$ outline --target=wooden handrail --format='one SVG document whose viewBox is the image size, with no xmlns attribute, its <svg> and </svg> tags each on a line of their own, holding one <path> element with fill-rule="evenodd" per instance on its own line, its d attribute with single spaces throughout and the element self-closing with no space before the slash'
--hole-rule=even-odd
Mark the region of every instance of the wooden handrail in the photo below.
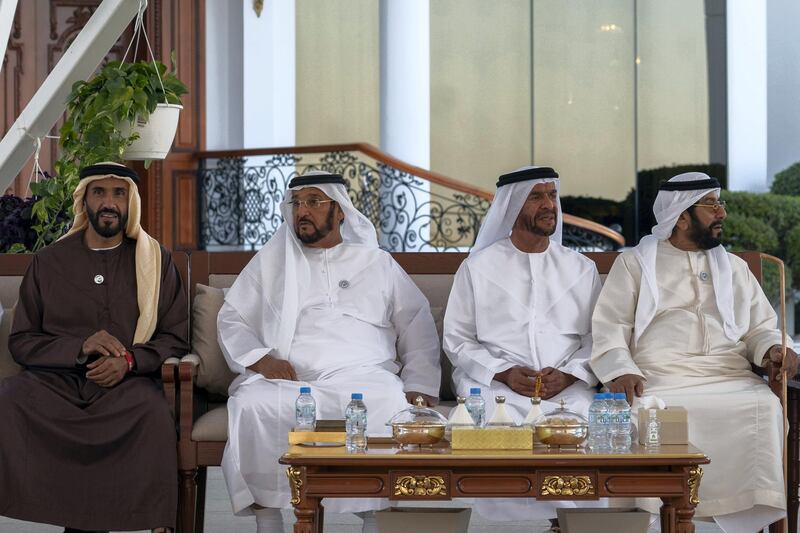
<svg viewBox="0 0 800 533">
<path fill-rule="evenodd" d="M 193 156 L 196 160 L 287 154 L 297 154 L 343 152 L 360 152 L 374 159 L 406 173 L 422 178 L 432 183 L 464 193 L 473 195 L 489 201 L 493 199 L 495 193 L 469 185 L 444 175 L 409 164 L 391 155 L 368 143 L 355 143 L 267 148 L 257 148 L 233 150 L 219 150 L 195 152 Z M 596 222 L 569 214 L 563 213 L 563 219 L 564 223 L 584 229 L 605 236 L 621 246 L 625 246 L 625 239 L 621 234 Z"/>
</svg>

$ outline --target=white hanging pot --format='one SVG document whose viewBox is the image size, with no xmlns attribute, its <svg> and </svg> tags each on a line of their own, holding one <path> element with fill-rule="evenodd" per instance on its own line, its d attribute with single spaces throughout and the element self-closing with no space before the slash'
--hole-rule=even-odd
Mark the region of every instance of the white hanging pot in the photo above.
<svg viewBox="0 0 800 533">
<path fill-rule="evenodd" d="M 138 119 L 132 130 L 139 133 L 139 138 L 130 145 L 124 152 L 123 159 L 128 160 L 160 160 L 166 158 L 171 148 L 177 130 L 179 115 L 184 106 L 177 104 L 159 103 L 147 121 Z M 123 135 L 129 136 L 131 131 L 131 125 L 125 124 L 120 128 Z"/>
</svg>

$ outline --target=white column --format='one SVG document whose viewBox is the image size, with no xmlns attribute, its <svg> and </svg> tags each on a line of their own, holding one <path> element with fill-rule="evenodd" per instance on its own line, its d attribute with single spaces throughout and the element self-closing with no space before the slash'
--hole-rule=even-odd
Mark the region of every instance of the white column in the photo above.
<svg viewBox="0 0 800 533">
<path fill-rule="evenodd" d="M 404 161 L 426 169 L 430 167 L 430 17 L 429 0 L 381 0 L 380 10 L 381 66 L 381 146 L 383 150 Z"/>
<path fill-rule="evenodd" d="M 239 149 L 243 147 L 243 100 L 242 96 L 243 64 L 242 0 L 232 0 L 228 2 L 206 1 L 206 118 L 207 122 L 206 135 L 206 145 L 209 150 Z"/>
<path fill-rule="evenodd" d="M 729 189 L 736 190 L 765 191 L 767 187 L 767 4 L 762 0 L 727 0 L 727 65 L 728 109 L 728 169 Z"/>
<path fill-rule="evenodd" d="M 250 0 L 206 2 L 206 18 L 207 148 L 212 149 L 231 149 L 291 146 L 295 145 L 295 0 L 272 0 L 265 3 L 260 18 L 256 15 Z"/>
<path fill-rule="evenodd" d="M 430 11 L 429 0 L 380 0 L 381 88 L 381 149 L 405 162 L 426 169 L 430 169 Z M 413 194 L 414 202 L 409 202 L 405 212 L 412 222 L 407 225 L 392 225 L 397 232 L 409 231 L 418 232 L 421 241 L 428 241 L 430 237 L 428 223 L 430 192 L 430 184 L 425 180 L 423 185 L 415 189 L 382 191 L 382 199 L 393 198 L 393 192 Z M 382 245 L 388 246 L 389 242 L 379 228 Z"/>
</svg>

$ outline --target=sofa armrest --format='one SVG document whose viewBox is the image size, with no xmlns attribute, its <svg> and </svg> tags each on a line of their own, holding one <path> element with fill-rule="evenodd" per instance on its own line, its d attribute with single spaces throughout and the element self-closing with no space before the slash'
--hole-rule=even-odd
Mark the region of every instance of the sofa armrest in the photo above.
<svg viewBox="0 0 800 533">
<path fill-rule="evenodd" d="M 161 368 L 161 380 L 165 397 L 174 419 L 176 411 L 176 387 L 175 389 L 178 366 L 180 360 L 176 357 L 170 357 L 163 362 Z"/>
<path fill-rule="evenodd" d="M 179 379 L 178 391 L 179 395 L 179 441 L 190 441 L 191 437 L 193 421 L 193 413 L 194 407 L 193 402 L 195 379 L 200 362 L 199 356 L 192 354 L 187 354 L 180 359 L 177 371 Z"/>
</svg>

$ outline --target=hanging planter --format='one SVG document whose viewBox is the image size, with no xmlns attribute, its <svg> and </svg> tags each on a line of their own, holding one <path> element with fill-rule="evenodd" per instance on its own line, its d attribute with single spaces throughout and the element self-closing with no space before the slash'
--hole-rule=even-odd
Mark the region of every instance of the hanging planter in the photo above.
<svg viewBox="0 0 800 533">
<path fill-rule="evenodd" d="M 120 126 L 122 135 L 129 138 L 135 133 L 138 137 L 125 150 L 123 156 L 124 160 L 155 160 L 164 159 L 170 150 L 177 130 L 179 115 L 184 106 L 176 104 L 159 103 L 147 120 L 139 115 L 134 126 L 126 122 Z"/>
<path fill-rule="evenodd" d="M 143 22 L 146 1 L 140 0 L 140 7 L 136 20 L 134 34 L 122 60 L 108 63 L 92 79 L 75 83 L 68 98 L 66 120 L 60 132 L 63 168 L 56 169 L 59 175 L 68 174 L 80 167 L 104 161 L 165 159 L 175 135 L 181 105 L 181 96 L 187 92 L 186 86 L 162 63 L 155 60 Z M 140 37 L 144 37 L 151 60 L 135 61 Z M 134 62 L 125 61 L 132 49 Z"/>
</svg>

